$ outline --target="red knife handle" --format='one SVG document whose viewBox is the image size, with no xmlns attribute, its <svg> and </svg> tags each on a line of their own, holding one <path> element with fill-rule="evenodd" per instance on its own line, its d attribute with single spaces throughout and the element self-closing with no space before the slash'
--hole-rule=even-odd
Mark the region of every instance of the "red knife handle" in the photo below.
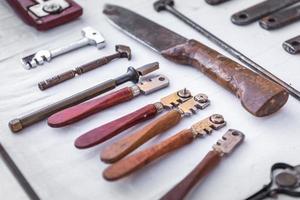
<svg viewBox="0 0 300 200">
<path fill-rule="evenodd" d="M 79 121 L 85 118 L 101 111 L 108 108 L 119 104 L 130 100 L 134 97 L 133 93 L 130 87 L 126 87 L 117 91 L 93 100 L 88 101 L 63 110 L 54 114 L 48 118 L 48 125 L 54 128 L 62 127 Z"/>
<path fill-rule="evenodd" d="M 155 105 L 156 104 L 150 104 L 148 105 L 143 107 L 131 113 L 120 118 L 103 125 L 88 132 L 84 134 L 77 138 L 75 142 L 75 146 L 80 149 L 87 148 L 94 146 L 103 142 L 115 136 L 125 130 L 139 123 L 154 117 L 157 113 L 157 109 Z"/>
<path fill-rule="evenodd" d="M 222 157 L 219 152 L 215 151 L 210 151 L 200 163 L 195 167 L 191 173 L 186 176 L 183 180 L 174 187 L 164 196 L 159 200 L 182 200 L 195 185 L 201 181 L 203 181 L 206 176 L 218 165 L 221 160 Z"/>
<path fill-rule="evenodd" d="M 186 145 L 191 143 L 194 139 L 193 133 L 191 129 L 186 129 L 182 131 L 158 144 L 127 157 L 110 166 L 103 172 L 103 176 L 105 179 L 110 181 L 119 179 L 132 173 L 138 170 L 147 165 L 153 161 L 166 154 L 170 152 L 180 148 Z"/>
</svg>

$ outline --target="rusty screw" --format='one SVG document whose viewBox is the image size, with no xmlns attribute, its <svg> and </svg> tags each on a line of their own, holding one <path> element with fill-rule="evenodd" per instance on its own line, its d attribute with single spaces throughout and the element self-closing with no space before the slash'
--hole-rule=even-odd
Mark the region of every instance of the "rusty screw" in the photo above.
<svg viewBox="0 0 300 200">
<path fill-rule="evenodd" d="M 76 68 L 75 70 L 70 70 L 55 76 L 39 83 L 38 84 L 40 90 L 45 90 L 49 88 L 71 79 L 75 77 L 76 75 L 80 75 L 87 72 L 102 66 L 118 58 L 126 58 L 131 61 L 131 51 L 130 47 L 123 45 L 116 45 L 116 49 L 117 53 L 98 59 L 88 63 Z"/>
</svg>

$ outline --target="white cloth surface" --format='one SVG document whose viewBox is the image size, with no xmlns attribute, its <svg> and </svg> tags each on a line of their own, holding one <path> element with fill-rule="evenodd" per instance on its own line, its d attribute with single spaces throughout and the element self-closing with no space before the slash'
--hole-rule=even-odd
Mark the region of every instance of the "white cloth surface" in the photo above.
<svg viewBox="0 0 300 200">
<path fill-rule="evenodd" d="M 76 0 L 84 9 L 84 15 L 78 20 L 47 32 L 39 32 L 23 23 L 15 14 L 4 0 L 0 0 L 0 9 L 0 140 L 33 187 L 42 199 L 105 200 L 128 200 L 139 199 L 148 200 L 157 199 L 163 195 L 194 168 L 228 128 L 234 128 L 246 133 L 246 141 L 230 155 L 223 160 L 216 170 L 209 175 L 205 182 L 194 189 L 188 196 L 190 200 L 241 200 L 255 192 L 268 182 L 271 165 L 276 162 L 286 162 L 293 165 L 300 164 L 299 154 L 300 150 L 299 117 L 300 109 L 298 101 L 291 97 L 285 107 L 272 116 L 261 118 L 254 117 L 243 109 L 238 99 L 195 69 L 169 62 L 151 50 L 120 32 L 108 23 L 101 12 L 105 1 L 85 0 Z M 102 149 L 130 131 L 124 133 L 103 144 L 87 150 L 77 150 L 73 145 L 75 138 L 87 131 L 115 118 L 130 112 L 146 104 L 157 101 L 160 97 L 185 87 L 196 93 L 202 92 L 208 94 L 212 105 L 191 118 L 182 120 L 180 124 L 166 133 L 153 139 L 145 145 L 141 149 L 153 144 L 173 134 L 214 113 L 219 113 L 225 116 L 228 123 L 227 127 L 193 143 L 151 164 L 127 178 L 111 183 L 105 181 L 100 173 L 108 166 L 100 162 L 99 153 Z M 8 121 L 83 90 L 109 78 L 115 77 L 125 72 L 128 66 L 138 66 L 159 60 L 161 68 L 159 72 L 169 77 L 171 85 L 167 88 L 148 96 L 141 96 L 127 103 L 111 108 L 65 128 L 55 129 L 48 127 L 45 120 L 26 129 L 19 134 L 12 134 L 7 125 Z M 233 25 L 230 21 L 231 14 L 260 1 L 261 0 L 234 0 L 219 6 L 209 6 L 202 0 L 177 1 L 176 7 L 201 25 L 244 53 L 276 75 L 300 90 L 300 80 L 299 55 L 293 56 L 286 53 L 281 47 L 283 41 L 299 34 L 300 23 L 296 23 L 283 29 L 269 32 L 260 28 L 257 23 L 242 27 Z M 38 49 L 56 47 L 80 37 L 80 29 L 86 26 L 91 26 L 101 31 L 107 41 L 107 47 L 99 51 L 91 47 L 69 53 L 31 71 L 24 70 L 20 63 L 20 57 Z M 115 44 L 125 44 L 131 46 L 133 53 L 132 61 L 119 60 L 46 91 L 42 92 L 36 87 L 39 81 L 99 57 L 113 53 Z M 120 0 L 107 1 L 129 8 L 189 38 L 196 39 L 228 55 L 195 31 L 167 13 L 156 13 L 152 5 L 153 1 L 141 0 L 124 1 Z M 1 174 L 0 183 L 0 199 L 23 200 L 26 196 L 4 165 L 0 163 Z M 286 196 L 279 199 L 291 199 Z"/>
</svg>

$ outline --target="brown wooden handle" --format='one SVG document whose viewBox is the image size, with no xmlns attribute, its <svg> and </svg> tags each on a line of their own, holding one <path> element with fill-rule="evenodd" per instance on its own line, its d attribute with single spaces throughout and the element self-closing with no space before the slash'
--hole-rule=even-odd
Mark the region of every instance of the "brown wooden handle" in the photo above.
<svg viewBox="0 0 300 200">
<path fill-rule="evenodd" d="M 236 95 L 240 99 L 242 104 L 245 109 L 254 115 L 260 117 L 269 115 L 279 110 L 288 100 L 288 93 L 284 88 L 277 84 L 246 68 L 232 60 L 226 57 L 214 50 L 194 40 L 190 40 L 185 44 L 179 45 L 173 48 L 163 51 L 162 54 L 166 58 L 178 63 L 191 65 L 198 69 L 213 80 Z"/>
<path fill-rule="evenodd" d="M 138 131 L 121 139 L 115 143 L 103 150 L 101 154 L 101 160 L 107 163 L 112 163 L 117 161 L 124 157 L 149 140 L 153 137 L 159 134 L 164 132 L 177 124 L 178 124 L 181 119 L 181 115 L 178 111 L 174 110 L 172 110 L 159 118 L 155 120 Z"/>
<path fill-rule="evenodd" d="M 157 110 L 154 104 L 150 104 L 146 106 L 145 106 L 138 110 L 122 117 L 103 125 L 88 132 L 84 134 L 77 138 L 75 142 L 75 146 L 80 149 L 87 148 L 94 146 L 103 142 L 115 136 L 125 130 L 141 122 L 149 119 L 153 117 L 157 114 Z"/>
<path fill-rule="evenodd" d="M 107 168 L 103 173 L 103 176 L 105 179 L 110 181 L 119 179 L 130 174 L 135 171 L 143 167 L 158 158 L 162 156 L 183 146 L 192 142 L 194 138 L 192 131 L 190 129 L 186 129 L 173 136 L 162 142 L 139 152 L 121 160 Z"/>
<path fill-rule="evenodd" d="M 210 151 L 200 163 L 195 167 L 191 173 L 186 176 L 183 180 L 170 190 L 167 194 L 163 196 L 160 200 L 182 200 L 195 185 L 201 181 L 218 165 L 221 160 L 221 156 L 218 152 L 214 151 Z"/>
<path fill-rule="evenodd" d="M 48 118 L 48 125 L 55 128 L 60 127 L 66 126 L 79 121 L 91 115 L 118 104 L 131 100 L 134 96 L 132 91 L 130 87 L 126 87 L 117 91 L 101 97 L 72 107 L 63 110 L 54 114 Z"/>
</svg>

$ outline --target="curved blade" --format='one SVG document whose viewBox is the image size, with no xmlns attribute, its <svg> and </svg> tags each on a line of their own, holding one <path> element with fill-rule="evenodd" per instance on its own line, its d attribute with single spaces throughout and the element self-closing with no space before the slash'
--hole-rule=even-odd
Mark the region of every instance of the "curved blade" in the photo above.
<svg viewBox="0 0 300 200">
<path fill-rule="evenodd" d="M 159 53 L 162 51 L 183 43 L 187 42 L 187 39 L 162 26 L 159 25 L 150 20 L 143 17 L 129 10 L 115 5 L 107 4 L 104 9 L 103 12 L 108 18 L 110 22 L 111 22 L 128 35 L 156 51 Z"/>
</svg>

